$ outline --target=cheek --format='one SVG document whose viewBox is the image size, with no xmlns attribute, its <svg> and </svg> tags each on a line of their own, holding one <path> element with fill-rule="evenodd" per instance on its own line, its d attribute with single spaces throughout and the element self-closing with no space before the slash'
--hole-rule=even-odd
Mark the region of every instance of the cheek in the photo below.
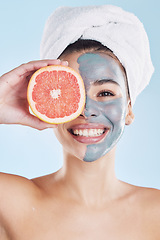
<svg viewBox="0 0 160 240">
<path fill-rule="evenodd" d="M 64 137 L 62 137 L 62 131 L 59 127 L 59 126 L 55 129 L 53 129 L 55 135 L 58 140 L 62 145 L 64 143 L 62 142 L 66 142 L 65 141 Z"/>
<path fill-rule="evenodd" d="M 54 128 L 54 132 L 57 139 L 61 144 L 63 147 L 63 148 L 67 148 L 65 147 L 69 145 L 69 142 L 71 146 L 72 144 L 70 141 L 70 135 L 68 131 L 67 130 L 66 128 L 61 125 L 59 125 L 55 130 Z"/>
<path fill-rule="evenodd" d="M 73 138 L 70 134 L 66 129 L 59 125 L 55 130 L 54 128 L 54 132 L 57 139 L 60 143 L 65 151 L 74 156 L 78 158 L 79 159 L 83 160 L 86 153 L 86 149 L 87 149 L 85 145 L 81 143 L 80 143 L 73 139 Z"/>
<path fill-rule="evenodd" d="M 117 103 L 107 104 L 106 105 L 104 109 L 104 113 L 105 117 L 107 117 L 111 122 L 115 123 L 119 122 L 123 119 L 124 119 L 125 112 L 125 108 L 124 104 L 123 104 L 119 102 L 115 102 Z"/>
</svg>

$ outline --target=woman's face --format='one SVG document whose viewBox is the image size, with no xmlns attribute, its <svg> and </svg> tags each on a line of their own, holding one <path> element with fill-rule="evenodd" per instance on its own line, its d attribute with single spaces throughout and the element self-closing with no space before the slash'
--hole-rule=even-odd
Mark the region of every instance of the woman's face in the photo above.
<svg viewBox="0 0 160 240">
<path fill-rule="evenodd" d="M 127 97 L 124 72 L 118 61 L 114 58 L 106 53 L 95 51 L 97 52 L 83 52 L 73 53 L 63 57 L 63 60 L 67 60 L 69 62 L 69 66 L 78 72 L 81 76 L 84 82 L 86 93 L 86 103 L 81 115 L 74 120 L 63 124 L 58 125 L 57 129 L 54 130 L 57 137 L 65 150 L 71 154 L 84 161 L 91 162 L 100 158 L 110 151 L 116 144 L 122 134 L 125 124 L 125 119 L 127 107 Z"/>
</svg>

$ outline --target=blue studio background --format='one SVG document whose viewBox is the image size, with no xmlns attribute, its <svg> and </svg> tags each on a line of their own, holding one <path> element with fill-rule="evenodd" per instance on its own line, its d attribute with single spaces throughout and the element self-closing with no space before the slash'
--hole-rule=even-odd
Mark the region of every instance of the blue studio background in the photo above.
<svg viewBox="0 0 160 240">
<path fill-rule="evenodd" d="M 83 0 L 79 1 L 71 0 L 44 0 L 24 0 L 4 1 L 0 0 L 0 75 L 23 63 L 40 58 L 39 53 L 40 42 L 45 22 L 50 14 L 59 6 L 72 6 L 110 4 L 119 6 L 134 13 L 143 23 L 148 34 L 150 42 L 152 60 L 155 68 L 155 72 L 149 85 L 137 99 L 134 107 L 135 121 L 131 126 L 127 126 L 117 148 L 116 169 L 116 173 L 118 178 L 129 183 L 146 187 L 160 188 L 160 157 L 159 144 L 160 128 L 159 124 L 160 118 L 160 96 L 159 92 L 160 86 L 160 59 L 160 49 L 159 45 L 160 41 L 160 30 L 159 26 L 160 20 L 160 13 L 159 15 L 160 4 L 159 0 L 136 0 L 132 1 L 122 0 Z M 30 178 L 52 173 L 62 166 L 62 148 L 51 129 L 40 131 L 27 127 L 15 125 L 0 125 L 0 171 L 19 175 Z"/>
</svg>

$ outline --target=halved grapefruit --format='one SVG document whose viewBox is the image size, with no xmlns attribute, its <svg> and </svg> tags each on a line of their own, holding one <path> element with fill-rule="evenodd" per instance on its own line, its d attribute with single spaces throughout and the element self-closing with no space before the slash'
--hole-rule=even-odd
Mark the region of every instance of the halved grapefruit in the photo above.
<svg viewBox="0 0 160 240">
<path fill-rule="evenodd" d="M 48 123 L 54 124 L 58 124 L 70 121 L 78 117 L 82 111 L 85 103 L 85 90 L 83 81 L 80 75 L 76 71 L 69 67 L 57 65 L 50 66 L 44 67 L 36 71 L 32 76 L 29 82 L 27 92 L 27 97 L 29 105 L 33 113 L 40 119 Z"/>
</svg>

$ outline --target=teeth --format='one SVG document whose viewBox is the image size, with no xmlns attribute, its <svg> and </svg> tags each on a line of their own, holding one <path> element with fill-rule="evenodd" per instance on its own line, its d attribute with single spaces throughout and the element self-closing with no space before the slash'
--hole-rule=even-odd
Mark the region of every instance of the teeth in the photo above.
<svg viewBox="0 0 160 240">
<path fill-rule="evenodd" d="M 74 131 L 73 129 L 73 134 L 78 136 L 79 134 L 79 136 L 92 137 L 99 136 L 103 134 L 104 133 L 104 129 L 75 129 Z"/>
</svg>

